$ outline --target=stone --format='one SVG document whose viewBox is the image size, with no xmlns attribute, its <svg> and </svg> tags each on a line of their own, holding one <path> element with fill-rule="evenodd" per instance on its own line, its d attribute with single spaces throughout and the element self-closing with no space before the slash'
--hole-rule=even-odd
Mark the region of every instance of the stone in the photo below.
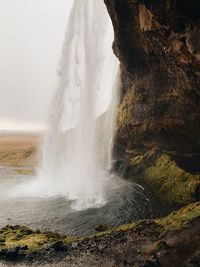
<svg viewBox="0 0 200 267">
<path fill-rule="evenodd" d="M 140 27 L 141 31 L 147 31 L 152 29 L 153 23 L 153 18 L 152 13 L 144 6 L 146 5 L 139 4 L 139 17 Z"/>
<path fill-rule="evenodd" d="M 68 251 L 68 246 L 63 243 L 65 242 L 61 241 L 58 241 L 54 243 L 50 246 L 50 249 L 54 249 L 54 251 L 59 252 L 60 251 L 61 252 Z"/>
<path fill-rule="evenodd" d="M 12 247 L 14 248 L 7 249 L 5 253 L 5 259 L 8 260 L 17 260 L 19 259 L 19 255 L 20 247 Z"/>
<path fill-rule="evenodd" d="M 99 225 L 94 229 L 98 232 L 103 232 L 107 230 L 108 230 L 108 226 L 106 225 L 101 224 Z"/>
<path fill-rule="evenodd" d="M 106 249 L 106 245 L 101 244 L 99 245 L 98 246 L 98 250 L 101 251 L 105 250 Z"/>
<path fill-rule="evenodd" d="M 20 247 L 20 250 L 24 251 L 28 250 L 28 246 L 27 245 L 23 245 L 25 246 Z"/>
<path fill-rule="evenodd" d="M 74 249 L 76 249 L 78 246 L 78 242 L 74 242 L 74 244 L 73 242 L 71 247 Z"/>
</svg>

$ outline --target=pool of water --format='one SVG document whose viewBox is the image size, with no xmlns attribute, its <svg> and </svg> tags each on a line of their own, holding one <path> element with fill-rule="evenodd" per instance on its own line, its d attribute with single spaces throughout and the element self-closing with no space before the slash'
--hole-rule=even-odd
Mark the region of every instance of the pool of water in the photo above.
<svg viewBox="0 0 200 267">
<path fill-rule="evenodd" d="M 148 199 L 146 191 L 140 186 L 136 184 L 127 182 L 113 175 L 110 184 L 107 194 L 107 200 L 105 206 L 78 211 L 72 209 L 72 201 L 67 200 L 65 197 L 57 196 L 49 198 L 19 197 L 6 197 L 7 193 L 9 196 L 12 187 L 34 177 L 18 174 L 10 169 L 0 168 L 0 228 L 8 224 L 15 225 L 26 225 L 34 229 L 53 231 L 63 234 L 80 236 L 94 233 L 97 225 L 104 224 L 110 227 L 151 217 L 153 213 L 151 201 Z"/>
</svg>

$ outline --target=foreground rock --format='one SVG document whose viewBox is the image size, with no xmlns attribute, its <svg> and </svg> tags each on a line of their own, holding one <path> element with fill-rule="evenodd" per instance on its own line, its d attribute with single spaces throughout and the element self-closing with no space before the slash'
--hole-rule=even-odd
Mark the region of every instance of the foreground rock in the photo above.
<svg viewBox="0 0 200 267">
<path fill-rule="evenodd" d="M 139 266 L 143 267 L 152 266 L 169 266 L 187 266 L 198 266 L 199 262 L 200 246 L 200 203 L 198 202 L 189 205 L 177 212 L 175 212 L 164 218 L 156 220 L 144 221 L 127 225 L 112 229 L 84 238 L 75 238 L 62 236 L 48 232 L 45 233 L 35 232 L 24 226 L 7 226 L 0 230 L 1 247 L 0 256 L 2 265 L 7 266 L 104 266 Z"/>
</svg>

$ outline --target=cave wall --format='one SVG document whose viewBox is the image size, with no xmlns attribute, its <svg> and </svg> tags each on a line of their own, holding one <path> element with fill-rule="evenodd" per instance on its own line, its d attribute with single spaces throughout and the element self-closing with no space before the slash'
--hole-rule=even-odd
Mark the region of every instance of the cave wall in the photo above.
<svg viewBox="0 0 200 267">
<path fill-rule="evenodd" d="M 137 148 L 144 148 L 157 147 L 163 150 L 174 151 L 180 154 L 188 153 L 199 155 L 200 151 L 200 2 L 197 0 L 186 1 L 188 0 L 145 0 L 141 1 L 137 0 L 104 0 L 113 23 L 115 38 L 113 45 L 113 49 L 121 64 L 121 77 L 122 81 L 121 98 L 121 102 L 118 109 L 116 150 L 122 154 Z"/>
</svg>

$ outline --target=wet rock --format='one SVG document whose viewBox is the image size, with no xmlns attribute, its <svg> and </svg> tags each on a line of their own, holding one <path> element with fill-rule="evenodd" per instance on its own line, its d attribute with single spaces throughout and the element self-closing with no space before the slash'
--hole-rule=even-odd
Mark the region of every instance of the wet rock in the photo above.
<svg viewBox="0 0 200 267">
<path fill-rule="evenodd" d="M 21 226 L 20 225 L 16 225 L 12 227 L 14 228 L 12 229 L 17 230 L 21 228 Z"/>
<path fill-rule="evenodd" d="M 23 245 L 25 246 L 20 247 L 20 250 L 24 251 L 28 250 L 28 246 L 27 245 Z"/>
<path fill-rule="evenodd" d="M 19 255 L 20 247 L 16 247 L 8 249 L 5 251 L 5 259 L 8 260 L 14 260 L 14 261 L 19 259 Z"/>
<path fill-rule="evenodd" d="M 78 246 L 79 245 L 78 242 L 74 242 L 71 247 L 73 248 L 71 249 L 76 249 Z"/>
<path fill-rule="evenodd" d="M 5 255 L 7 250 L 5 249 L 0 249 L 0 259 L 4 259 Z"/>
<path fill-rule="evenodd" d="M 107 225 L 99 224 L 100 225 L 96 226 L 95 230 L 98 232 L 103 232 L 107 230 L 108 230 L 108 226 Z"/>
<path fill-rule="evenodd" d="M 32 263 L 33 262 L 38 258 L 39 254 L 38 253 L 33 251 L 34 252 L 28 253 L 25 255 L 25 259 Z"/>
<path fill-rule="evenodd" d="M 25 226 L 21 226 L 18 230 L 20 230 L 21 233 L 25 235 L 30 235 L 34 233 L 34 231 Z"/>
<path fill-rule="evenodd" d="M 99 246 L 97 247 L 99 251 L 102 251 L 106 249 L 106 245 L 102 244 L 99 244 L 101 245 L 97 245 Z"/>
<path fill-rule="evenodd" d="M 69 249 L 67 245 L 63 243 L 65 242 L 62 241 L 58 241 L 54 243 L 50 246 L 50 249 L 52 249 L 57 252 L 65 252 L 69 250 L 67 249 Z"/>
</svg>

